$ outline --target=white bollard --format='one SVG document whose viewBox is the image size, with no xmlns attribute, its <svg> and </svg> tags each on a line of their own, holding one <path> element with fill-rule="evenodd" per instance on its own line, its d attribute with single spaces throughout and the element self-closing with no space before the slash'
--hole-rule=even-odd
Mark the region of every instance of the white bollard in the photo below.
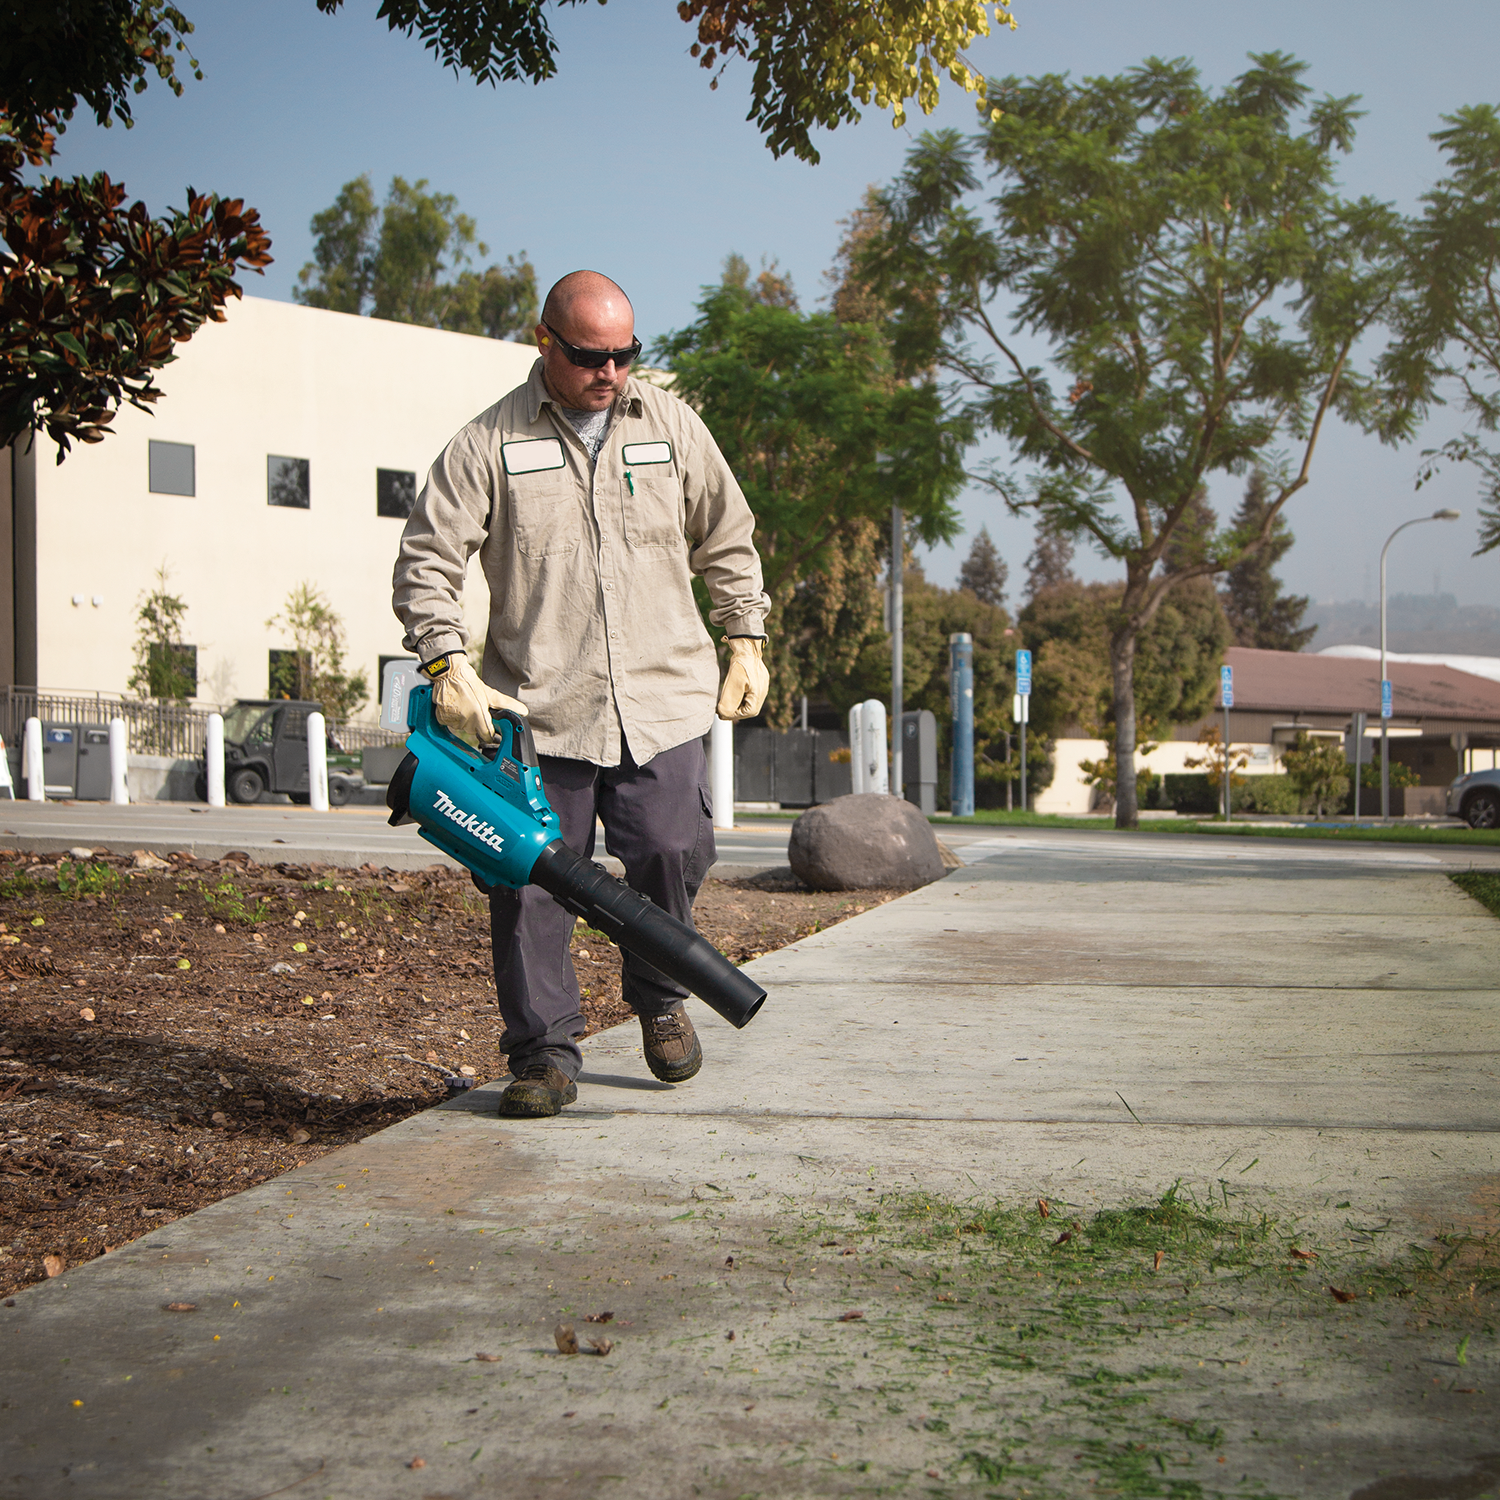
<svg viewBox="0 0 1500 1500">
<path fill-rule="evenodd" d="M 849 711 L 848 717 L 851 776 L 851 791 L 856 794 L 865 791 L 863 744 L 863 704 L 855 704 Z"/>
<path fill-rule="evenodd" d="M 308 764 L 309 770 L 309 806 L 316 811 L 325 812 L 329 810 L 326 733 L 326 720 L 322 712 L 314 711 L 308 714 L 307 721 Z"/>
<path fill-rule="evenodd" d="M 224 725 L 223 716 L 218 713 L 211 713 L 207 718 L 205 747 L 207 795 L 208 806 L 223 808 L 226 804 L 225 794 Z"/>
<path fill-rule="evenodd" d="M 127 784 L 128 754 L 127 726 L 122 718 L 115 717 L 109 722 L 110 802 L 116 805 L 126 805 L 130 801 Z"/>
<path fill-rule="evenodd" d="M 713 810 L 713 822 L 715 829 L 734 829 L 734 764 L 733 723 L 716 717 L 713 721 L 710 733 L 710 785 Z"/>
<path fill-rule="evenodd" d="M 16 800 L 16 789 L 10 773 L 8 758 L 3 738 L 0 738 L 0 791 L 7 792 L 11 800 Z"/>
<path fill-rule="evenodd" d="M 887 749 L 887 713 L 883 701 L 871 699 L 862 703 L 861 732 L 864 773 L 864 791 L 882 795 L 889 794 L 889 779 Z"/>
<path fill-rule="evenodd" d="M 23 776 L 27 783 L 27 799 L 36 802 L 45 801 L 45 778 L 41 723 L 38 717 L 29 717 L 25 720 L 23 746 Z"/>
</svg>

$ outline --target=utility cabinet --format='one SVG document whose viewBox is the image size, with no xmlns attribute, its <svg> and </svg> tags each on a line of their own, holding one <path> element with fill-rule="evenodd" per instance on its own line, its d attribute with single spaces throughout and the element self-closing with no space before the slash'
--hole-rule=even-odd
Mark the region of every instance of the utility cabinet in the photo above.
<svg viewBox="0 0 1500 1500">
<path fill-rule="evenodd" d="M 929 817 L 936 812 L 937 768 L 937 740 L 935 715 L 926 709 L 902 713 L 902 795 Z"/>
</svg>

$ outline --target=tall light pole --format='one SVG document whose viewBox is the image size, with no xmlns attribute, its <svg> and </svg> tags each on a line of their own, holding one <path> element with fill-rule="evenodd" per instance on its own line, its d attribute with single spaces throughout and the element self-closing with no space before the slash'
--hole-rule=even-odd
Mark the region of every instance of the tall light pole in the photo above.
<svg viewBox="0 0 1500 1500">
<path fill-rule="evenodd" d="M 891 793 L 898 798 L 904 797 L 903 735 L 904 641 L 904 519 L 902 506 L 894 504 L 891 513 L 891 540 L 892 552 L 890 588 L 891 642 L 892 654 Z"/>
<path fill-rule="evenodd" d="M 1387 555 L 1392 542 L 1399 533 L 1411 526 L 1430 521 L 1453 521 L 1460 518 L 1460 511 L 1445 508 L 1426 516 L 1415 518 L 1397 527 L 1386 541 L 1380 556 L 1380 670 L 1381 694 L 1381 821 L 1389 819 L 1389 781 L 1388 726 L 1393 710 L 1393 695 L 1387 675 Z M 1360 771 L 1359 763 L 1356 759 L 1355 775 L 1357 779 Z"/>
</svg>

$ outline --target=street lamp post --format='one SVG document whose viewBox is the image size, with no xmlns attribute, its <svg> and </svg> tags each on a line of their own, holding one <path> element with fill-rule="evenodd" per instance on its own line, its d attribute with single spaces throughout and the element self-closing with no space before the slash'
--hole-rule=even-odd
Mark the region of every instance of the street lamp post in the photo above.
<svg viewBox="0 0 1500 1500">
<path fill-rule="evenodd" d="M 1392 542 L 1399 533 L 1408 527 L 1430 521 L 1453 521 L 1460 518 L 1460 511 L 1445 508 L 1426 516 L 1414 518 L 1396 528 L 1385 543 L 1380 556 L 1380 670 L 1381 692 L 1381 817 L 1383 822 L 1389 818 L 1389 779 L 1388 726 L 1393 710 L 1393 695 L 1387 676 L 1387 555 Z M 1356 759 L 1355 775 L 1357 779 L 1360 768 Z"/>
</svg>

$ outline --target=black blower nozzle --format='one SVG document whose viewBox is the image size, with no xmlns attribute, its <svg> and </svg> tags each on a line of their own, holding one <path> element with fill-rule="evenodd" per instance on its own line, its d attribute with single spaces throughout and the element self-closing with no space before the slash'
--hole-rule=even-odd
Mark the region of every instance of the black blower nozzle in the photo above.
<svg viewBox="0 0 1500 1500">
<path fill-rule="evenodd" d="M 553 896 L 562 905 L 622 947 L 690 990 L 736 1028 L 746 1027 L 768 996 L 764 990 L 701 936 L 597 864 L 581 856 L 556 839 L 539 853 L 529 880 Z"/>
</svg>

